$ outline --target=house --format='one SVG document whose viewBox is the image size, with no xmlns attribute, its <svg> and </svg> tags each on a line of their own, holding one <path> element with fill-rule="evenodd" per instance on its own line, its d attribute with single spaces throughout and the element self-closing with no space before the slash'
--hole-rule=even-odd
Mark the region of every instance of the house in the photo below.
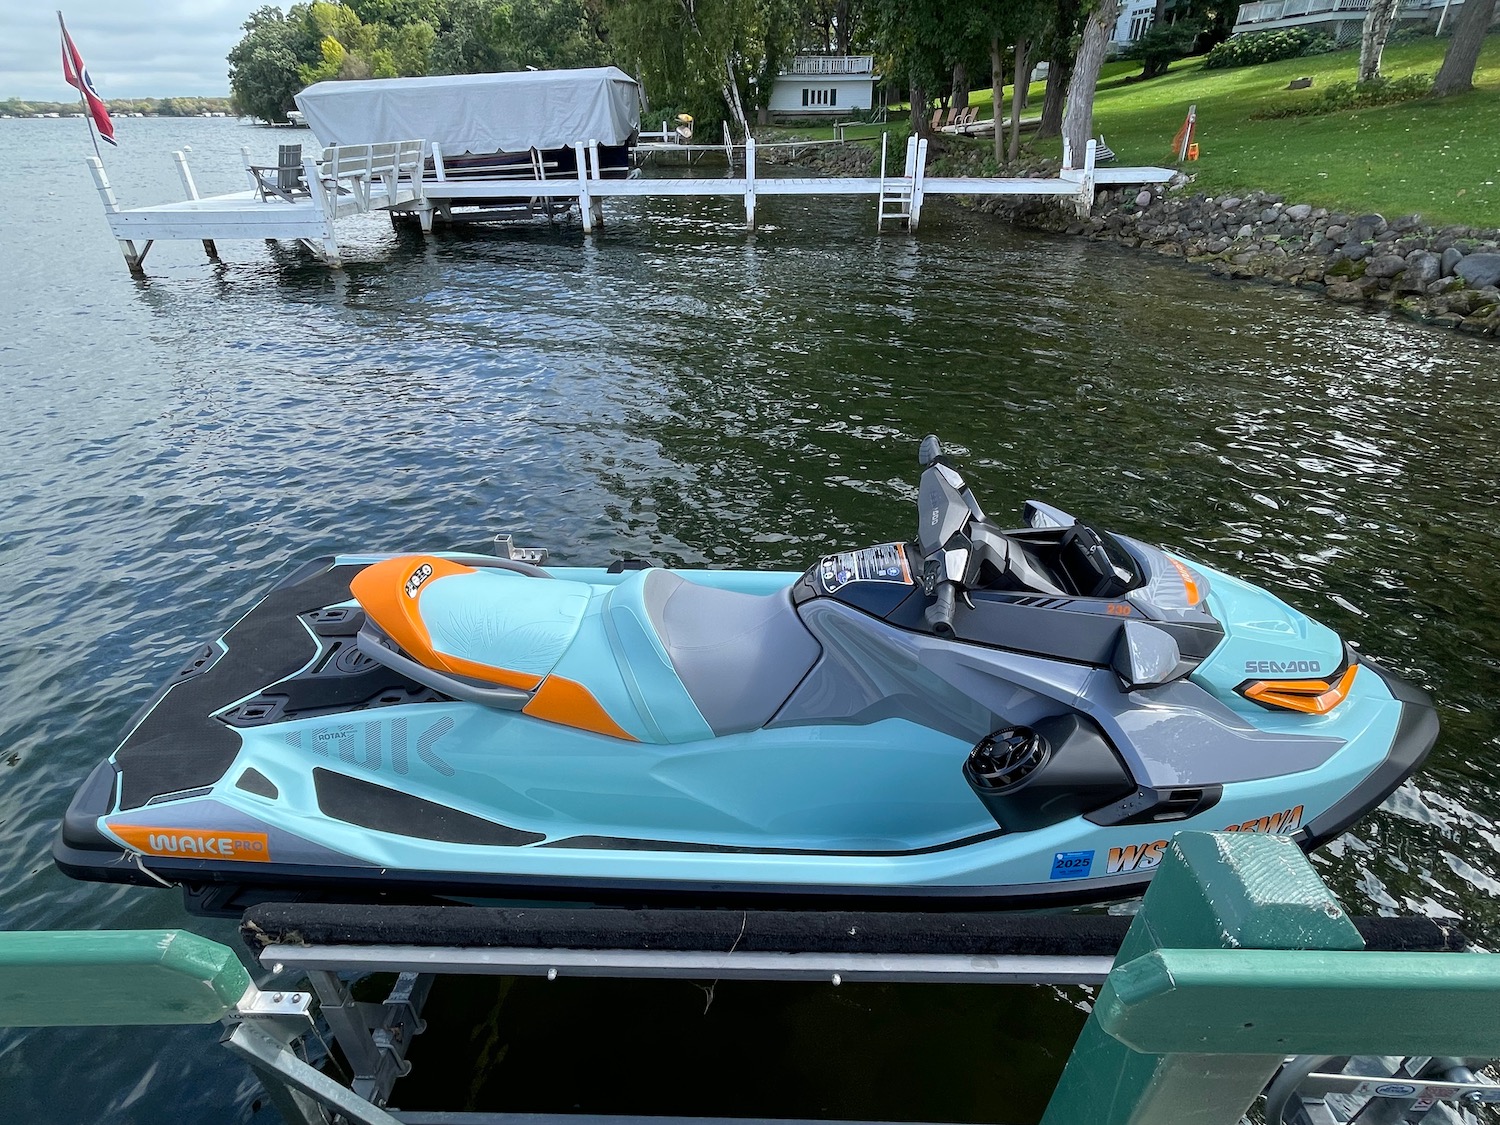
<svg viewBox="0 0 1500 1125">
<path fill-rule="evenodd" d="M 1358 42 L 1368 6 L 1367 0 L 1260 0 L 1241 4 L 1232 32 L 1233 36 L 1262 31 L 1304 27 L 1330 34 L 1340 46 Z M 1435 30 L 1445 27 L 1451 28 L 1459 13 L 1463 0 L 1402 0 L 1397 11 L 1398 26 L 1421 22 L 1431 25 Z"/>
<path fill-rule="evenodd" d="M 855 111 L 873 109 L 881 76 L 875 73 L 873 56 L 842 56 L 798 55 L 774 81 L 768 106 L 770 116 L 783 118 L 827 116 L 832 117 L 846 116 Z"/>
<path fill-rule="evenodd" d="M 1121 8 L 1110 43 L 1110 53 L 1117 53 L 1126 49 L 1143 36 L 1154 24 L 1155 0 L 1125 0 Z"/>
</svg>

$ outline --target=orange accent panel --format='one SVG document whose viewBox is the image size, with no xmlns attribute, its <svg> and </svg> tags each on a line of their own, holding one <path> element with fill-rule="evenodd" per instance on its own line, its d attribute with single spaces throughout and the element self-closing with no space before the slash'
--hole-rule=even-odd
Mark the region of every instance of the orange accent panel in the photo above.
<svg viewBox="0 0 1500 1125">
<path fill-rule="evenodd" d="M 203 829 L 164 828 L 130 825 L 109 825 L 110 830 L 132 848 L 144 855 L 172 858 L 219 859 L 254 862 L 269 862 L 271 858 L 267 833 Z"/>
<path fill-rule="evenodd" d="M 524 713 L 540 719 L 630 741 L 639 741 L 618 725 L 584 686 L 568 679 L 553 675 L 546 678 L 532 699 L 523 709 Z"/>
<path fill-rule="evenodd" d="M 420 615 L 419 604 L 422 589 L 437 579 L 453 575 L 476 573 L 476 568 L 448 559 L 427 555 L 393 557 L 367 566 L 350 582 L 350 591 L 371 619 L 393 639 L 412 659 L 429 668 L 529 691 L 541 682 L 541 676 L 516 672 L 471 661 L 437 652 Z"/>
<path fill-rule="evenodd" d="M 1184 584 L 1186 593 L 1190 605 L 1197 606 L 1202 600 L 1202 594 L 1192 572 L 1185 566 L 1169 556 L 1168 560 L 1176 569 Z"/>
<path fill-rule="evenodd" d="M 1335 685 L 1321 680 L 1260 681 L 1244 689 L 1244 694 L 1255 702 L 1310 714 L 1326 714 L 1346 698 L 1355 678 L 1358 666 L 1351 665 Z"/>
</svg>

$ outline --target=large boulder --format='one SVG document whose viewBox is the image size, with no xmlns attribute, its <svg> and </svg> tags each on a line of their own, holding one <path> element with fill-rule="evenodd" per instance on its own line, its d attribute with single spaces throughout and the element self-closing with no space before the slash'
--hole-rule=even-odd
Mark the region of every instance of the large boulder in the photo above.
<svg viewBox="0 0 1500 1125">
<path fill-rule="evenodd" d="M 1410 253 L 1405 260 L 1405 270 L 1404 281 L 1423 286 L 1437 280 L 1441 274 L 1441 258 L 1427 251 L 1418 249 Z"/>
<path fill-rule="evenodd" d="M 1371 258 L 1366 266 L 1365 276 L 1377 278 L 1392 278 L 1402 273 L 1406 268 L 1405 260 L 1399 256 L 1392 254 L 1380 254 Z"/>
<path fill-rule="evenodd" d="M 1308 219 L 1312 214 L 1313 210 L 1310 204 L 1296 204 L 1286 208 L 1285 213 L 1286 217 L 1291 220 L 1299 223 Z"/>
<path fill-rule="evenodd" d="M 1476 253 L 1465 256 L 1455 264 L 1454 273 L 1465 280 L 1468 285 L 1477 289 L 1500 284 L 1500 253 Z"/>
<path fill-rule="evenodd" d="M 1442 251 L 1441 262 L 1442 276 L 1447 277 L 1454 276 L 1457 265 L 1464 257 L 1463 253 L 1455 247 L 1450 246 Z"/>
<path fill-rule="evenodd" d="M 1351 225 L 1351 233 L 1356 241 L 1364 242 L 1371 241 L 1387 231 L 1387 224 L 1384 218 L 1376 212 L 1357 217 Z"/>
</svg>

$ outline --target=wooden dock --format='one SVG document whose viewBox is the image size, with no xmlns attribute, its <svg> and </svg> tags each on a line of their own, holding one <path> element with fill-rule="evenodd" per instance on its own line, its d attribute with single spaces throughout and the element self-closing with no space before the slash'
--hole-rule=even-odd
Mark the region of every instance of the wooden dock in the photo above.
<svg viewBox="0 0 1500 1125">
<path fill-rule="evenodd" d="M 243 148 L 250 190 L 200 198 L 182 152 L 174 153 L 187 197 L 181 202 L 138 208 L 120 208 L 98 159 L 88 160 L 113 233 L 132 273 L 140 275 L 151 244 L 162 239 L 201 240 L 210 256 L 216 256 L 218 239 L 286 239 L 300 241 L 331 266 L 341 264 L 334 222 L 344 216 L 376 210 L 414 214 L 428 232 L 436 220 L 456 219 L 454 207 L 492 205 L 552 215 L 558 207 L 577 207 L 586 233 L 603 222 L 603 199 L 697 196 L 743 198 L 746 229 L 754 230 L 759 196 L 867 196 L 877 200 L 877 230 L 890 223 L 916 231 L 925 198 L 930 195 L 1041 197 L 1073 200 L 1081 216 L 1089 213 L 1098 185 L 1162 183 L 1173 175 L 1171 168 L 1095 166 L 1095 141 L 1089 141 L 1081 167 L 1073 169 L 1065 147 L 1064 168 L 1058 178 L 938 177 L 926 175 L 927 141 L 909 138 L 900 174 L 889 168 L 884 136 L 878 177 L 758 177 L 754 138 L 743 145 L 743 175 L 723 177 L 606 178 L 601 171 L 598 145 L 575 143 L 576 173 L 548 176 L 548 166 L 537 160 L 479 176 L 448 174 L 439 147 L 416 140 L 330 148 L 295 165 L 255 166 Z M 496 211 L 480 210 L 481 217 L 493 217 Z"/>
</svg>

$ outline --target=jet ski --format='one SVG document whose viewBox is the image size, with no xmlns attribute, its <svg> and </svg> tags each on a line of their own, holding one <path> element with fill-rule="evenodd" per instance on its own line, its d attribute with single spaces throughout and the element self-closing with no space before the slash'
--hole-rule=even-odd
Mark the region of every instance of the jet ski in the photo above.
<svg viewBox="0 0 1500 1125">
<path fill-rule="evenodd" d="M 349 902 L 474 901 L 989 909 L 1125 899 L 1141 892 L 1178 829 L 1279 833 L 1310 849 L 1340 834 L 1420 767 L 1439 729 L 1430 698 L 1268 592 L 1206 566 L 1030 500 L 1012 530 L 990 521 L 935 436 L 923 440 L 916 538 L 826 555 L 804 572 L 667 569 L 629 560 L 598 568 L 547 566 L 545 552 L 344 555 L 312 561 L 284 579 L 227 632 L 196 650 L 134 718 L 121 744 L 78 789 L 54 843 L 56 863 L 75 878 L 184 888 L 190 909 L 227 914 L 268 898 Z"/>
</svg>

